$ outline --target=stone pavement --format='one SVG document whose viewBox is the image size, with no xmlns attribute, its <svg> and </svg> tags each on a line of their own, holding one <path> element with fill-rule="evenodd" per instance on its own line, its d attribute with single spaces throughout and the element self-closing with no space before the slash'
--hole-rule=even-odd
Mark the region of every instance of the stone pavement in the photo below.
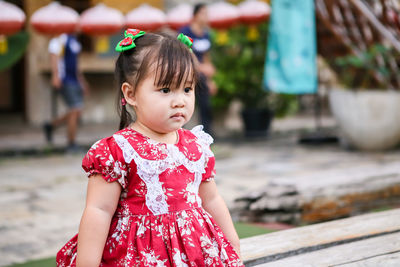
<svg viewBox="0 0 400 267">
<path fill-rule="evenodd" d="M 0 157 L 0 266 L 6 266 L 13 263 L 53 256 L 63 244 L 77 232 L 81 214 L 84 206 L 87 180 L 80 166 L 83 153 L 66 155 L 58 154 L 46 156 Z M 361 173 L 370 166 L 383 166 L 400 160 L 400 149 L 378 153 L 365 153 L 345 150 L 337 144 L 310 146 L 299 145 L 297 141 L 299 130 L 313 129 L 314 123 L 312 118 L 300 117 L 274 121 L 271 138 L 249 141 L 240 138 L 232 141 L 218 140 L 213 148 L 217 158 L 217 180 L 219 191 L 231 208 L 233 200 L 247 192 L 254 191 L 267 184 L 269 180 L 278 177 L 293 178 L 319 172 L 324 179 L 324 173 L 332 172 L 345 174 L 348 168 L 357 169 Z M 35 148 L 42 149 L 45 145 L 40 129 L 22 127 L 16 124 L 10 127 L 0 126 L 0 151 Z M 108 125 L 94 125 L 83 127 L 77 140 L 82 144 L 88 145 L 100 138 L 112 134 L 115 127 Z M 58 132 L 56 136 L 56 145 L 62 145 L 64 141 L 63 132 Z M 335 122 L 327 117 L 322 124 L 334 129 Z"/>
</svg>

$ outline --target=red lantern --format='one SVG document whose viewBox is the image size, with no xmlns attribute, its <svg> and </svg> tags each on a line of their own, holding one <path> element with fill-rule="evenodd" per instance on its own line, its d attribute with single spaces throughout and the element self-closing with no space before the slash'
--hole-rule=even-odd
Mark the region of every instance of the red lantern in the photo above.
<svg viewBox="0 0 400 267">
<path fill-rule="evenodd" d="M 79 17 L 77 12 L 71 8 L 62 5 L 57 2 L 53 2 L 48 5 L 41 8 L 34 12 L 32 16 L 30 21 L 35 30 L 41 33 L 55 35 L 63 33 L 68 33 L 75 32 Z"/>
<path fill-rule="evenodd" d="M 166 24 L 166 17 L 164 13 L 159 9 L 149 6 L 151 5 L 144 4 L 130 11 L 125 17 L 126 21 L 126 26 L 129 28 L 134 28 L 146 31 L 153 31 L 157 30 Z"/>
<path fill-rule="evenodd" d="M 193 8 L 191 5 L 187 4 L 180 4 L 167 12 L 167 23 L 169 27 L 175 30 L 179 30 L 182 27 L 189 24 L 190 23 L 193 16 Z"/>
<path fill-rule="evenodd" d="M 119 31 L 123 27 L 124 23 L 124 17 L 122 13 L 118 10 L 113 8 L 108 7 L 103 4 L 99 4 L 91 8 L 90 8 L 83 12 L 80 18 L 80 27 L 82 31 L 87 34 L 94 35 L 110 35 L 115 33 Z"/>
<path fill-rule="evenodd" d="M 270 12 L 270 6 L 265 2 L 264 2 L 257 0 L 247 0 L 238 5 L 239 14 L 241 22 L 247 24 L 252 25 L 261 23 L 265 21 L 269 18 Z"/>
<path fill-rule="evenodd" d="M 22 27 L 25 21 L 25 14 L 20 8 L 13 4 L 0 0 L 0 35 L 11 35 L 19 31 Z"/>
<path fill-rule="evenodd" d="M 226 29 L 231 27 L 237 22 L 239 18 L 239 14 L 236 6 L 233 5 L 225 2 L 216 2 L 218 3 L 214 3 L 207 6 L 208 11 L 209 23 L 211 27 L 218 29 Z"/>
</svg>

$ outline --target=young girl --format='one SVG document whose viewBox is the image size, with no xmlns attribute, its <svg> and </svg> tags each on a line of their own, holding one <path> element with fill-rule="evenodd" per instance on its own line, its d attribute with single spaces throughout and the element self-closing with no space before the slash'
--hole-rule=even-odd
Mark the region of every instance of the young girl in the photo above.
<svg viewBox="0 0 400 267">
<path fill-rule="evenodd" d="M 121 105 L 122 103 L 120 130 L 110 137 L 102 139 L 94 144 L 83 159 L 82 166 L 90 178 L 88 184 L 86 205 L 79 228 L 79 234 L 70 240 L 57 254 L 57 266 L 242 266 L 239 254 L 239 241 L 226 205 L 217 191 L 214 179 L 215 172 L 214 168 L 215 160 L 209 146 L 214 140 L 198 126 L 190 131 L 181 128 L 192 116 L 194 109 L 194 91 L 197 75 L 196 65 L 190 49 L 191 40 L 182 34 L 177 38 L 130 29 L 125 32 L 125 38 L 117 46 L 116 50 L 121 53 L 116 63 L 116 76 L 119 82 Z M 136 118 L 133 123 L 127 105 L 133 108 Z"/>
</svg>

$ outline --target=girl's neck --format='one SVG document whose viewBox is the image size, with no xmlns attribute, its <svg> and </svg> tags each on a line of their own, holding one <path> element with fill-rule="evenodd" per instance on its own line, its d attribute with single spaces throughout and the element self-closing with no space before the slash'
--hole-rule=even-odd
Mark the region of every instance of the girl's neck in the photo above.
<svg viewBox="0 0 400 267">
<path fill-rule="evenodd" d="M 168 133 L 162 133 L 155 131 L 151 129 L 145 125 L 137 121 L 136 122 L 130 125 L 129 127 L 147 137 L 153 140 L 161 143 L 170 144 L 176 144 L 178 141 L 178 135 L 177 131 L 173 131 Z"/>
</svg>

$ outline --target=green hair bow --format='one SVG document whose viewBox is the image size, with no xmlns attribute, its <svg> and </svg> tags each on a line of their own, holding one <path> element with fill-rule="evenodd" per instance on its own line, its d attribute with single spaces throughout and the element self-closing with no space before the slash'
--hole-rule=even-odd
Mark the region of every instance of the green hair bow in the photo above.
<svg viewBox="0 0 400 267">
<path fill-rule="evenodd" d="M 182 33 L 180 33 L 177 38 L 180 41 L 188 47 L 191 52 L 192 50 L 193 40 L 189 37 L 185 35 Z"/>
<path fill-rule="evenodd" d="M 115 49 L 117 52 L 121 52 L 129 50 L 136 47 L 136 45 L 134 42 L 135 39 L 144 35 L 145 33 L 146 32 L 136 29 L 127 29 L 124 33 L 125 38 L 119 42 L 115 48 Z"/>
</svg>

